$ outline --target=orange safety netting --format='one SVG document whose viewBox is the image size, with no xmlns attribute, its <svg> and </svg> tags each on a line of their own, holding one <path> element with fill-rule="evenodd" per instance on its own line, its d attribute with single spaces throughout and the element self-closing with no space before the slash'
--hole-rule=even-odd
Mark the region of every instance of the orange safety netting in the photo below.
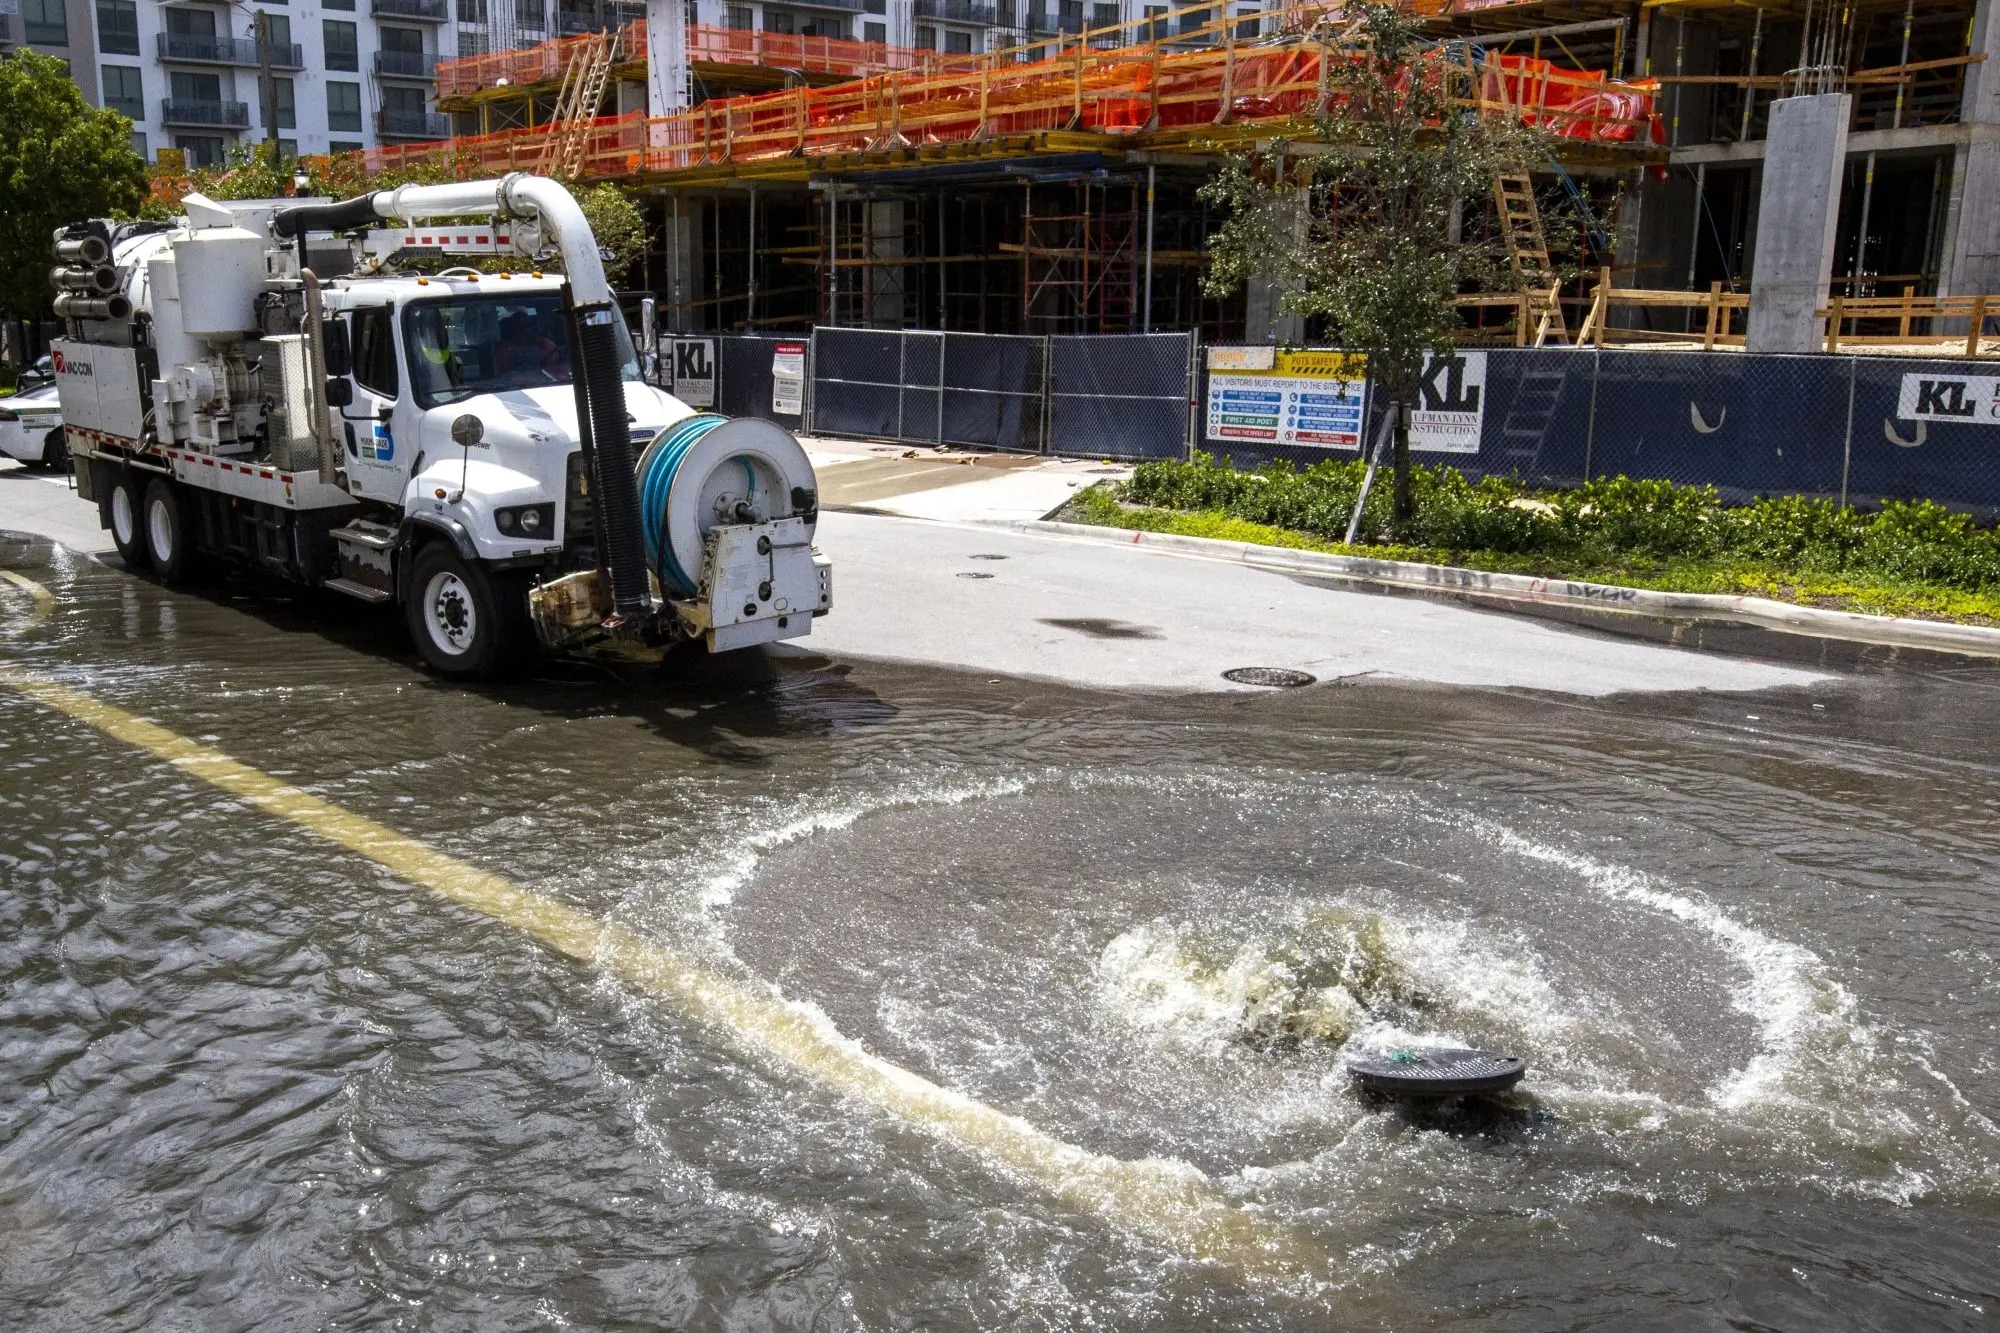
<svg viewBox="0 0 2000 1333">
<path fill-rule="evenodd" d="M 852 154 L 889 148 L 1061 130 L 1121 134 L 1302 118 L 1337 96 L 1339 64 L 1352 57 L 1307 39 L 1245 47 L 1171 51 L 1147 45 L 1108 52 L 1077 49 L 1051 60 L 962 71 L 914 71 L 879 75 L 836 86 L 712 100 L 681 114 L 651 119 L 638 113 L 590 121 L 582 176 L 595 179 L 797 157 Z M 1562 138 L 1597 143 L 1658 143 L 1660 138 L 1650 86 L 1614 82 L 1600 72 L 1567 70 L 1535 58 L 1501 55 L 1478 58 L 1474 105 L 1487 114 L 1512 116 Z M 469 176 L 533 167 L 560 126 L 511 130 L 443 142 L 366 150 L 371 175 L 412 159 L 457 155 L 456 170 Z"/>
<path fill-rule="evenodd" d="M 691 25 L 687 29 L 689 61 L 764 67 L 859 78 L 903 70 L 934 72 L 976 69 L 982 58 L 829 37 Z M 546 41 L 530 47 L 444 61 L 437 66 L 437 98 L 448 99 L 504 86 L 523 86 L 561 78 L 578 44 L 595 40 L 596 34 Z M 646 53 L 646 22 L 639 19 L 616 30 L 616 58 L 621 61 L 643 60 Z"/>
</svg>

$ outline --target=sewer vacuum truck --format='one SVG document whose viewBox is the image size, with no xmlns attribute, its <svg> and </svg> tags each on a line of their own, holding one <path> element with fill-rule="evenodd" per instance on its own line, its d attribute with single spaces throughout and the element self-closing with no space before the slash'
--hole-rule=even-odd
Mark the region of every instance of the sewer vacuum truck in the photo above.
<svg viewBox="0 0 2000 1333">
<path fill-rule="evenodd" d="M 220 202 L 192 194 L 175 222 L 82 221 L 56 235 L 55 309 L 67 326 L 51 350 L 76 481 L 126 561 L 174 584 L 205 559 L 221 559 L 370 602 L 399 604 L 421 657 L 450 676 L 491 675 L 535 650 L 612 639 L 656 646 L 700 638 L 712 652 L 803 636 L 831 604 L 830 566 L 812 547 L 818 499 L 814 471 L 796 440 L 773 422 L 699 414 L 645 382 L 585 216 L 561 183 L 516 173 L 499 180 L 389 189 L 342 202 L 283 200 Z M 418 264 L 512 257 L 521 271 L 417 273 Z M 564 272 L 543 274 L 535 257 L 557 252 Z"/>
</svg>

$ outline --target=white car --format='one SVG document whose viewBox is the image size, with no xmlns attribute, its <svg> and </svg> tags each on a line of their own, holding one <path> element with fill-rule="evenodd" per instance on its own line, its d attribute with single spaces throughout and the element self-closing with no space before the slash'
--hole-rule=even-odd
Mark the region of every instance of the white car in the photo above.
<svg viewBox="0 0 2000 1333">
<path fill-rule="evenodd" d="M 62 431 L 63 421 L 56 389 L 53 385 L 0 399 L 0 453 L 31 466 L 58 468 L 65 464 L 68 456 Z"/>
</svg>

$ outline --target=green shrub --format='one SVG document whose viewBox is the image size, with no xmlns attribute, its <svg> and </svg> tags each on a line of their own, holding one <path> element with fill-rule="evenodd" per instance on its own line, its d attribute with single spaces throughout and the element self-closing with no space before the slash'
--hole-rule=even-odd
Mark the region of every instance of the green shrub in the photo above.
<svg viewBox="0 0 2000 1333">
<path fill-rule="evenodd" d="M 1569 490 L 1532 492 L 1512 478 L 1487 477 L 1475 482 L 1448 465 L 1417 465 L 1412 471 L 1413 522 L 1399 540 L 1433 558 L 1480 555 L 1484 564 L 1541 562 L 1576 568 L 1716 562 L 1756 579 L 1810 574 L 1833 587 L 1841 576 L 1975 592 L 2000 589 L 2000 535 L 1934 502 L 1888 503 L 1872 516 L 1819 499 L 1781 497 L 1725 508 L 1715 488 L 1624 477 L 1600 479 Z M 1257 524 L 1335 543 L 1343 541 L 1365 466 L 1358 460 L 1325 461 L 1303 469 L 1280 461 L 1246 473 L 1200 455 L 1193 462 L 1147 462 L 1122 489 L 1085 502 L 1114 522 L 1118 501 Z M 1389 536 L 1390 486 L 1384 473 L 1369 496 L 1359 533 L 1360 543 L 1379 547 Z"/>
</svg>

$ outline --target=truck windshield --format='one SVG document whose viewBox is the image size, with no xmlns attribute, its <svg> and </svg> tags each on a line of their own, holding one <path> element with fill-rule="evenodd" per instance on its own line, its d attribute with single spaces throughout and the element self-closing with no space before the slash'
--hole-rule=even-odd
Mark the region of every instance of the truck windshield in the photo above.
<svg viewBox="0 0 2000 1333">
<path fill-rule="evenodd" d="M 405 316 L 405 339 L 416 402 L 427 408 L 459 401 L 479 394 L 570 383 L 571 353 L 560 291 L 543 291 L 519 294 L 500 293 L 412 303 Z M 615 325 L 624 380 L 637 381 L 641 375 L 630 337 L 621 317 Z"/>
</svg>

